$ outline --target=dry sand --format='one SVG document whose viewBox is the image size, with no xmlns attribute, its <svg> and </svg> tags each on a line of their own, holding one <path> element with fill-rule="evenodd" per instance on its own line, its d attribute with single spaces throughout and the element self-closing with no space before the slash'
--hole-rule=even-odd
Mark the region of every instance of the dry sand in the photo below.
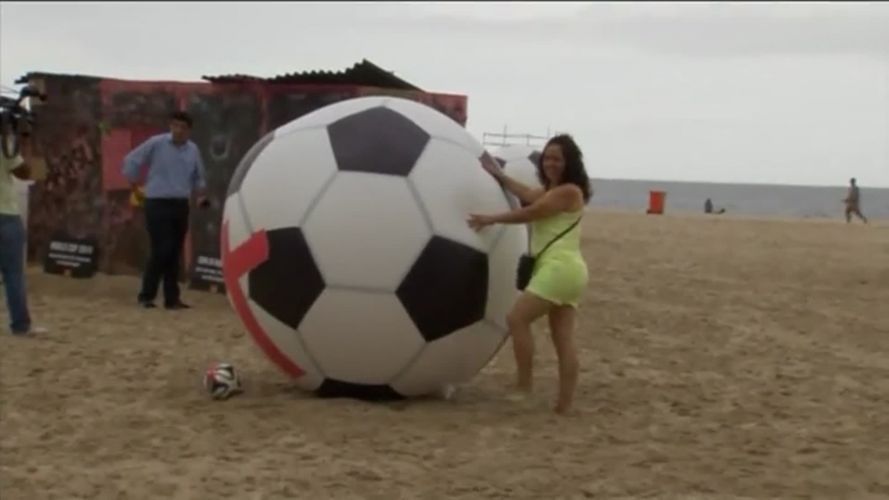
<svg viewBox="0 0 889 500">
<path fill-rule="evenodd" d="M 133 306 L 136 278 L 99 277 L 86 283 L 31 273 L 30 289 L 35 317 L 52 331 L 42 339 L 16 339 L 1 334 L 0 497 L 4 500 L 83 499 L 261 499 L 712 498 L 889 498 L 889 228 L 824 221 L 761 221 L 716 217 L 663 217 L 597 212 L 585 224 L 584 248 L 593 275 L 578 330 L 583 371 L 575 416 L 560 418 L 549 413 L 555 393 L 555 359 L 542 323 L 539 328 L 536 400 L 525 406 L 504 399 L 514 373 L 510 346 L 453 400 L 386 405 L 312 399 L 294 391 L 253 346 L 222 296 L 187 291 L 193 311 L 138 310 Z M 203 369 L 213 360 L 232 360 L 245 376 L 247 392 L 227 402 L 210 402 L 199 386 Z"/>
</svg>

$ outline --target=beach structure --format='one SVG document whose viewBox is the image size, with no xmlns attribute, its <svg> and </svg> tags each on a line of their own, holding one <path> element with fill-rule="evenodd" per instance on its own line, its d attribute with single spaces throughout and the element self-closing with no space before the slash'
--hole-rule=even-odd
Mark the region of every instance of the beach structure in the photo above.
<svg viewBox="0 0 889 500">
<path fill-rule="evenodd" d="M 199 81 L 139 81 L 73 74 L 57 74 L 35 71 L 22 76 L 16 83 L 35 85 L 49 97 L 45 102 L 31 103 L 38 120 L 33 139 L 44 164 L 28 194 L 28 253 L 30 261 L 43 262 L 51 242 L 66 243 L 56 247 L 88 249 L 90 262 L 82 262 L 72 256 L 63 267 L 75 275 L 87 276 L 97 271 L 112 274 L 140 274 L 145 261 L 148 245 L 140 209 L 131 205 L 129 184 L 120 172 L 123 158 L 130 150 L 154 134 L 167 131 L 169 113 L 178 109 L 188 111 L 196 120 L 192 138 L 201 150 L 205 164 L 211 209 L 194 211 L 182 264 L 192 288 L 223 290 L 219 260 L 220 221 L 224 197 L 233 171 L 250 147 L 269 131 L 324 106 L 350 98 L 374 95 L 392 95 L 424 103 L 465 126 L 467 115 L 467 96 L 426 91 L 365 59 L 344 70 L 294 72 L 266 78 L 240 74 L 205 76 Z"/>
</svg>

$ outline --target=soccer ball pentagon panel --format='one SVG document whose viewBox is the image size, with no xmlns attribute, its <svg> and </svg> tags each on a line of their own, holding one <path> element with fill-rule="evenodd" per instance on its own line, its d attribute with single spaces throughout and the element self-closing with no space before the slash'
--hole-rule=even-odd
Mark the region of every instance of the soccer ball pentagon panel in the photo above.
<svg viewBox="0 0 889 500">
<path fill-rule="evenodd" d="M 321 396 L 369 399 L 395 399 L 433 393 L 448 384 L 470 381 L 488 362 L 506 340 L 505 316 L 515 296 L 515 269 L 527 239 L 525 225 L 495 225 L 477 233 L 465 224 L 469 212 L 498 212 L 512 209 L 514 201 L 482 167 L 482 162 L 494 162 L 477 141 L 457 123 L 429 106 L 405 99 L 375 96 L 340 101 L 294 120 L 260 139 L 242 160 L 232 178 L 225 203 L 221 241 L 224 274 L 229 300 L 247 330 L 269 360 L 294 379 L 296 386 Z"/>
<path fill-rule="evenodd" d="M 540 160 L 541 152 L 533 147 L 525 145 L 506 145 L 493 152 L 493 156 L 500 164 L 506 174 L 520 182 L 528 186 L 536 188 L 542 187 L 537 172 L 537 166 Z"/>
</svg>

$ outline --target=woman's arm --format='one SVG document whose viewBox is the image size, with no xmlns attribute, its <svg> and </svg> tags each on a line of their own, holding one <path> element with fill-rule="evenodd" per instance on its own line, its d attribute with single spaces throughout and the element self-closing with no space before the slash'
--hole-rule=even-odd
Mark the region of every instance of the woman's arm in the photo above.
<svg viewBox="0 0 889 500">
<path fill-rule="evenodd" d="M 571 211 L 578 201 L 582 199 L 582 193 L 578 187 L 572 184 L 565 184 L 546 192 L 530 205 L 510 211 L 492 215 L 470 214 L 468 222 L 470 226 L 477 230 L 491 224 L 499 223 L 510 224 L 516 224 L 527 223 L 535 220 L 552 216 L 561 212 Z"/>
<path fill-rule="evenodd" d="M 527 204 L 532 204 L 544 194 L 545 190 L 541 188 L 533 188 L 522 183 L 506 175 L 500 166 L 493 160 L 482 162 L 484 169 L 496 179 L 504 188 L 517 197 L 523 202 Z"/>
<path fill-rule="evenodd" d="M 524 184 L 517 180 L 510 177 L 504 173 L 501 173 L 498 179 L 503 186 L 510 192 L 517 197 L 523 202 L 527 204 L 532 204 L 539 200 L 544 195 L 545 191 L 543 188 L 534 188 Z"/>
</svg>

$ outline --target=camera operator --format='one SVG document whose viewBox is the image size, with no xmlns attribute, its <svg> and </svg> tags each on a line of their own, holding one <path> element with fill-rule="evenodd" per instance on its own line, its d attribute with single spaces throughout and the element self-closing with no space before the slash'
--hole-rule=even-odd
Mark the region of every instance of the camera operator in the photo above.
<svg viewBox="0 0 889 500">
<path fill-rule="evenodd" d="M 0 154 L 0 270 L 2 274 L 10 320 L 12 335 L 23 337 L 46 332 L 44 328 L 36 328 L 32 325 L 27 302 L 25 272 L 25 257 L 26 231 L 22 220 L 13 178 L 29 181 L 31 173 L 29 166 L 19 153 L 9 157 L 5 154 Z M 0 136 L 9 150 L 9 141 L 17 140 L 19 144 L 27 146 L 28 137 L 14 128 L 11 122 L 3 120 L 0 126 Z"/>
<path fill-rule="evenodd" d="M 0 95 L 0 155 L 7 160 L 12 160 L 19 156 L 20 141 L 19 137 L 25 138 L 29 136 L 35 118 L 33 113 L 28 109 L 22 106 L 22 102 L 26 99 L 35 97 L 42 101 L 46 101 L 48 96 L 29 84 L 21 89 L 16 99 Z"/>
</svg>

